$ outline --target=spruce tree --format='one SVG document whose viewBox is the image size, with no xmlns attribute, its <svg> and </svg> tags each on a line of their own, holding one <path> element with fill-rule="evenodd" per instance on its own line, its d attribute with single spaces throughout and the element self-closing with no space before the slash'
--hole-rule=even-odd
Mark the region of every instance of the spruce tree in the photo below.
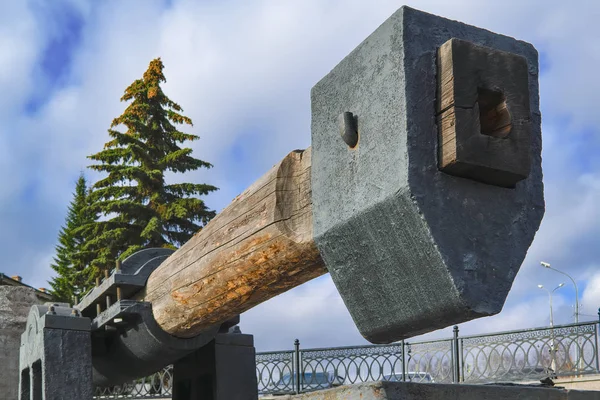
<svg viewBox="0 0 600 400">
<path fill-rule="evenodd" d="M 86 243 L 86 237 L 80 228 L 95 222 L 96 216 L 89 208 L 88 196 L 89 191 L 85 177 L 82 172 L 76 183 L 75 193 L 69 207 L 64 226 L 60 230 L 53 264 L 50 265 L 57 274 L 50 282 L 51 289 L 56 299 L 67 302 L 72 302 L 75 297 L 79 299 L 92 287 L 95 274 L 87 265 L 90 260 L 89 254 L 84 254 L 83 249 Z"/>
<path fill-rule="evenodd" d="M 121 116 L 114 119 L 108 131 L 111 140 L 106 143 L 103 150 L 88 157 L 98 163 L 88 167 L 108 175 L 94 184 L 90 197 L 93 203 L 92 210 L 104 216 L 103 220 L 90 225 L 87 233 L 94 238 L 87 245 L 86 250 L 96 253 L 92 265 L 97 270 L 113 268 L 115 258 L 123 259 L 141 249 L 151 247 L 176 248 L 188 240 L 215 215 L 198 196 L 205 195 L 218 189 L 212 185 L 188 183 L 166 184 L 164 174 L 168 171 L 179 173 L 212 167 L 210 163 L 191 157 L 192 149 L 178 147 L 182 142 L 199 140 L 198 136 L 179 131 L 176 125 L 192 125 L 192 120 L 182 114 L 182 108 L 166 96 L 160 85 L 166 81 L 163 71 L 164 66 L 160 58 L 151 61 L 142 78 L 135 81 L 126 89 L 121 101 L 130 102 Z M 122 125 L 127 129 L 124 133 L 118 130 Z"/>
</svg>

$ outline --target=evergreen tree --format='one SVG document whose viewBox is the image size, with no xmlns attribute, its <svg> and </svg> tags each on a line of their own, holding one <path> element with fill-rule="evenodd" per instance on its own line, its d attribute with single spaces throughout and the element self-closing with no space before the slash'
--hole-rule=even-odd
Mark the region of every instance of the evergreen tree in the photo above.
<svg viewBox="0 0 600 400">
<path fill-rule="evenodd" d="M 87 158 L 98 162 L 89 168 L 109 175 L 94 184 L 90 196 L 93 211 L 104 215 L 104 220 L 91 224 L 86 231 L 93 239 L 87 243 L 86 250 L 96 254 L 91 266 L 99 270 L 113 268 L 115 258 L 123 259 L 142 248 L 153 247 L 176 248 L 188 240 L 215 215 L 198 196 L 207 194 L 218 189 L 212 185 L 187 183 L 165 184 L 165 173 L 169 171 L 179 173 L 213 166 L 191 156 L 192 148 L 179 148 L 180 143 L 197 140 L 198 136 L 181 132 L 175 125 L 186 124 L 192 126 L 192 120 L 182 114 L 182 108 L 166 96 L 159 85 L 165 81 L 163 61 L 159 58 L 151 61 L 142 79 L 135 80 L 126 90 L 120 101 L 130 102 L 121 116 L 114 119 L 108 132 L 111 140 L 106 143 L 103 150 Z M 120 126 L 126 127 L 125 133 L 116 129 Z"/>
<path fill-rule="evenodd" d="M 71 303 L 74 297 L 80 299 L 93 285 L 95 272 L 87 268 L 87 263 L 91 260 L 81 253 L 86 242 L 86 238 L 80 228 L 95 222 L 96 216 L 89 208 L 88 196 L 89 191 L 85 177 L 82 172 L 77 181 L 73 199 L 70 204 L 64 226 L 60 230 L 58 238 L 59 243 L 56 247 L 56 256 L 51 266 L 57 274 L 50 282 L 53 294 L 59 300 Z"/>
</svg>

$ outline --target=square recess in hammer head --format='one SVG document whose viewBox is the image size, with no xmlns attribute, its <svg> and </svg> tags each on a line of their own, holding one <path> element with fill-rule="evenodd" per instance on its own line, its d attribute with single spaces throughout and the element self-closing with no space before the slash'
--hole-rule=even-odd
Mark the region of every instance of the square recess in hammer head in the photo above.
<svg viewBox="0 0 600 400">
<path fill-rule="evenodd" d="M 519 55 L 482 46 L 463 40 L 452 38 L 439 47 L 437 56 L 438 82 L 437 116 L 439 135 L 439 169 L 445 173 L 503 187 L 515 187 L 516 183 L 526 178 L 530 170 L 530 116 L 527 60 Z"/>
</svg>

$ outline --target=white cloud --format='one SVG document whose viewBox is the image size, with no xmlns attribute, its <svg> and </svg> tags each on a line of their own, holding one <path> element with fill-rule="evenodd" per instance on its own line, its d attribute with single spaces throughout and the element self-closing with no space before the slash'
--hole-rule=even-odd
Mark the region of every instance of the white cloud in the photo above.
<svg viewBox="0 0 600 400">
<path fill-rule="evenodd" d="M 596 273 L 589 278 L 581 299 L 581 312 L 593 318 L 597 316 L 600 308 L 600 272 L 597 272 L 599 268 L 596 268 Z"/>
<path fill-rule="evenodd" d="M 351 345 L 368 343 L 359 333 L 350 316 L 329 275 L 326 275 L 287 292 L 274 299 L 268 301 L 242 315 L 240 324 L 242 331 L 255 334 L 255 346 L 261 350 L 275 350 L 291 348 L 295 339 L 299 339 L 303 348 Z"/>
<path fill-rule="evenodd" d="M 10 2 L 2 5 L 3 11 L 0 17 L 0 55 L 0 85 L 5 95 L 0 98 L 0 118 L 6 117 L 16 110 L 24 98 L 29 95 L 32 88 L 30 74 L 34 66 L 37 54 L 42 44 L 33 16 L 25 2 Z"/>
</svg>

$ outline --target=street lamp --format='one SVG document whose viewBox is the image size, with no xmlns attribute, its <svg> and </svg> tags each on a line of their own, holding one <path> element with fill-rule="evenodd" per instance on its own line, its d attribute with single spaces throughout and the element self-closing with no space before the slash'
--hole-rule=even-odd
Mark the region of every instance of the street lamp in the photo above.
<svg viewBox="0 0 600 400">
<path fill-rule="evenodd" d="M 550 322 L 552 342 L 552 346 L 550 351 L 552 360 L 551 363 L 551 367 L 553 371 L 556 371 L 556 352 L 557 348 L 555 338 L 553 326 L 553 317 L 552 298 L 552 294 L 558 289 L 564 286 L 564 283 L 560 283 L 558 286 L 551 291 L 546 288 L 540 284 L 536 286 L 541 289 L 546 290 L 549 296 L 550 316 Z"/>
<path fill-rule="evenodd" d="M 551 267 L 549 263 L 541 261 L 540 263 L 542 267 L 549 269 L 562 274 L 568 277 L 572 282 L 575 288 L 575 295 L 576 299 L 575 306 L 575 321 L 577 325 L 579 322 L 579 302 L 578 289 L 577 285 L 575 281 L 571 276 L 564 272 L 557 269 Z M 577 337 L 578 355 L 577 368 L 579 370 L 583 369 L 583 362 L 582 347 L 581 349 L 579 334 Z"/>
<path fill-rule="evenodd" d="M 548 292 L 549 297 L 550 315 L 550 326 L 553 327 L 553 317 L 552 298 L 552 294 L 558 289 L 564 286 L 564 283 L 560 283 L 558 286 L 551 291 L 546 288 L 542 285 L 541 284 L 537 285 L 538 287 L 539 288 L 544 290 Z"/>
<path fill-rule="evenodd" d="M 564 272 L 554 268 L 548 263 L 543 261 L 539 263 L 543 266 L 543 267 L 554 271 L 562 274 L 568 277 L 572 282 L 575 288 L 575 295 L 576 299 L 575 306 L 575 321 L 577 325 L 579 322 L 579 302 L 578 289 L 577 285 L 575 281 L 571 276 Z"/>
</svg>

